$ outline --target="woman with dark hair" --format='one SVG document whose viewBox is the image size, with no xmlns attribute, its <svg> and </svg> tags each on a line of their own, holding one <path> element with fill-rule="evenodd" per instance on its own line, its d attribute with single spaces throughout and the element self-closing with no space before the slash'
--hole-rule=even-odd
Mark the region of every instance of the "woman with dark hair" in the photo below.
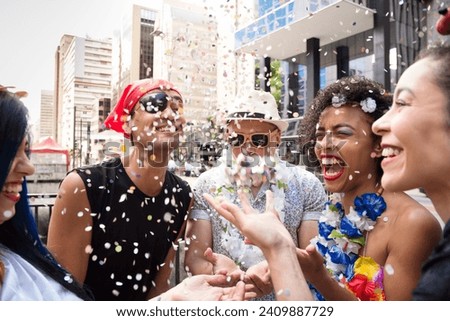
<svg viewBox="0 0 450 321">
<path fill-rule="evenodd" d="M 42 243 L 39 238 L 36 226 L 28 204 L 26 177 L 34 172 L 34 168 L 29 159 L 28 122 L 28 111 L 21 101 L 4 87 L 0 86 L 0 185 L 2 189 L 0 196 L 0 300 L 88 300 L 92 297 L 77 283 L 71 275 L 60 266 Z"/>
<path fill-rule="evenodd" d="M 391 110 L 373 124 L 373 131 L 380 136 L 384 159 L 381 164 L 384 171 L 382 182 L 387 191 L 399 191 L 422 187 L 432 202 L 437 212 L 445 224 L 443 238 L 432 254 L 423 266 L 421 279 L 413 294 L 413 300 L 450 300 L 450 163 L 447 158 L 450 154 L 450 45 L 433 45 L 420 53 L 417 61 L 404 72 L 399 80 L 394 93 L 394 101 Z M 427 241 L 427 236 L 423 236 L 422 242 Z"/>
<path fill-rule="evenodd" d="M 372 132 L 371 127 L 375 120 L 379 119 L 391 106 L 392 98 L 380 84 L 362 77 L 346 77 L 338 80 L 318 93 L 304 119 L 300 137 L 304 142 L 314 142 L 314 155 L 318 161 L 326 188 L 332 195 L 327 203 L 319 224 L 319 237 L 312 241 L 316 247 L 310 246 L 299 258 L 307 258 L 310 265 L 314 262 L 313 268 L 303 268 L 308 279 L 320 293 L 317 297 L 329 300 L 410 300 L 414 288 L 419 278 L 421 266 L 439 240 L 441 231 L 439 223 L 428 210 L 402 191 L 394 193 L 383 190 L 381 183 L 382 172 L 380 138 Z"/>
</svg>

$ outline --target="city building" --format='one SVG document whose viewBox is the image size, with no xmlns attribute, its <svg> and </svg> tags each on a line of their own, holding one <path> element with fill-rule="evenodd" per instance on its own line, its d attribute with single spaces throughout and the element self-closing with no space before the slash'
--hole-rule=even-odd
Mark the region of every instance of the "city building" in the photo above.
<svg viewBox="0 0 450 321">
<path fill-rule="evenodd" d="M 113 53 L 112 98 L 112 103 L 114 106 L 120 95 L 128 84 L 136 80 L 153 77 L 154 45 L 154 38 L 153 34 L 156 17 L 159 12 L 155 9 L 149 8 L 134 4 L 124 8 L 120 29 L 115 34 L 113 40 Z"/>
<path fill-rule="evenodd" d="M 114 105 L 125 87 L 130 82 L 145 78 L 161 78 L 169 80 L 182 92 L 186 107 L 186 118 L 190 119 L 197 123 L 205 122 L 208 117 L 215 112 L 217 97 L 217 48 L 216 43 L 217 35 L 216 12 L 213 7 L 206 7 L 201 1 L 171 0 L 149 3 L 149 7 L 134 4 L 124 10 L 120 32 L 114 36 L 114 49 L 118 54 L 114 56 L 113 90 L 112 105 Z"/>
<path fill-rule="evenodd" d="M 36 142 L 41 137 L 56 137 L 56 123 L 57 125 L 56 116 L 56 111 L 54 107 L 54 95 L 53 91 L 49 90 L 41 90 L 40 109 L 39 137 L 35 137 Z"/>
<path fill-rule="evenodd" d="M 90 163 L 90 134 L 99 132 L 99 102 L 111 98 L 112 54 L 112 39 L 97 40 L 88 37 L 84 38 L 71 35 L 63 35 L 56 53 L 55 105 L 57 112 L 58 126 L 56 135 L 58 143 L 71 150 L 72 166 L 78 166 Z"/>
</svg>

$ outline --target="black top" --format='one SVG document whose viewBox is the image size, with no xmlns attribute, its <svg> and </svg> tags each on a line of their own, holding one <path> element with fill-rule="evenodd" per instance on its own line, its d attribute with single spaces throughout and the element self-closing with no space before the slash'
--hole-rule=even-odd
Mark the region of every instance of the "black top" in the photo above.
<svg viewBox="0 0 450 321">
<path fill-rule="evenodd" d="M 421 278 L 417 287 L 413 293 L 413 300 L 423 300 L 430 301 L 434 300 L 445 301 L 450 301 L 450 221 L 448 221 L 445 226 L 443 236 L 443 238 L 439 244 L 434 250 L 432 254 L 423 265 Z"/>
<path fill-rule="evenodd" d="M 180 233 L 188 211 L 192 196 L 191 189 L 187 182 L 167 170 L 164 183 L 159 195 L 155 197 L 148 196 L 141 192 L 133 183 L 125 171 L 120 159 L 115 158 L 96 165 L 75 169 L 85 184 L 93 218 L 92 239 L 91 244 L 92 248 L 85 283 L 92 291 L 96 300 L 146 300 L 158 270 Z"/>
</svg>

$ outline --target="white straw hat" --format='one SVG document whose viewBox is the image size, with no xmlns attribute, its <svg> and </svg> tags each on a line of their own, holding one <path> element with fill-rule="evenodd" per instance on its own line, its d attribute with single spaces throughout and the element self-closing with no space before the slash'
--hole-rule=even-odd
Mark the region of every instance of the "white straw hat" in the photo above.
<svg viewBox="0 0 450 321">
<path fill-rule="evenodd" d="M 238 96 L 233 107 L 229 112 L 226 118 L 227 122 L 233 121 L 250 120 L 259 120 L 276 125 L 282 132 L 287 129 L 288 123 L 279 116 L 277 104 L 273 95 L 268 92 L 257 90 L 253 90 L 240 96 Z"/>
</svg>

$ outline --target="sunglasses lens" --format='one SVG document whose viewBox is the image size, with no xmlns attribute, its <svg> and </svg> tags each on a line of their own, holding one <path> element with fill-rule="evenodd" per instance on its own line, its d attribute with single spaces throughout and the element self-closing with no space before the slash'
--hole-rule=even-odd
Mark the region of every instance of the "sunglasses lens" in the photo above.
<svg viewBox="0 0 450 321">
<path fill-rule="evenodd" d="M 254 134 L 256 135 L 252 135 L 251 140 L 252 140 L 252 144 L 257 147 L 264 147 L 268 145 L 268 135 L 262 134 Z"/>
<path fill-rule="evenodd" d="M 245 137 L 243 135 L 239 134 L 235 135 L 233 135 L 233 136 L 229 138 L 229 142 L 232 147 L 237 147 L 241 146 L 244 142 L 245 141 Z"/>
<path fill-rule="evenodd" d="M 168 95 L 164 93 L 151 93 L 146 95 L 140 99 L 140 104 L 144 107 L 147 112 L 152 113 L 162 112 L 163 111 L 167 108 L 168 104 Z"/>
<path fill-rule="evenodd" d="M 268 145 L 269 140 L 269 136 L 265 134 L 255 134 L 251 136 L 251 142 L 253 146 L 258 147 L 264 147 Z M 245 143 L 246 139 L 244 135 L 240 134 L 234 134 L 233 136 L 229 138 L 229 143 L 230 143 L 232 147 L 239 147 L 243 145 Z"/>
</svg>

